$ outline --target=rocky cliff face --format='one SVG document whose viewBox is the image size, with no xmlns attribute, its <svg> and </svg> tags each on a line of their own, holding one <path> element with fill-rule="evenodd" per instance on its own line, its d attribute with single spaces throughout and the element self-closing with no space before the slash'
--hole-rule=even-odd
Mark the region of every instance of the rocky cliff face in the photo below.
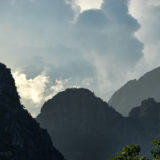
<svg viewBox="0 0 160 160">
<path fill-rule="evenodd" d="M 52 146 L 52 143 L 50 138 L 46 130 L 40 128 L 38 124 L 23 107 L 20 103 L 18 94 L 16 90 L 15 84 L 10 71 L 5 65 L 1 64 L 0 65 L 0 159 L 11 160 L 62 160 L 64 159 L 62 155 Z"/>
<path fill-rule="evenodd" d="M 150 157 L 150 153 L 151 149 L 153 149 L 149 143 L 155 139 L 160 139 L 160 103 L 158 103 L 152 98 L 150 98 L 143 101 L 142 102 L 138 107 L 133 108 L 129 114 L 129 117 L 134 120 L 134 122 L 140 125 L 142 130 L 142 133 L 141 133 L 145 140 L 145 141 L 142 142 L 141 145 L 143 149 L 143 153 L 148 157 Z"/>
<path fill-rule="evenodd" d="M 37 117 L 37 121 L 40 122 L 41 126 L 47 129 L 49 133 L 54 141 L 55 146 L 60 150 L 67 159 L 74 160 L 103 160 L 113 156 L 123 146 L 128 144 L 137 142 L 138 140 L 143 139 L 140 133 L 140 129 L 138 125 L 134 123 L 132 119 L 123 117 L 105 102 L 98 98 L 90 91 L 86 89 L 67 89 L 67 90 L 58 94 L 50 100 L 43 105 L 40 115 Z"/>
<path fill-rule="evenodd" d="M 115 93 L 111 98 L 108 103 L 111 105 L 118 111 L 122 114 L 126 116 L 127 116 L 130 110 L 134 107 L 140 105 L 142 100 L 149 98 L 153 98 L 157 101 L 160 101 L 160 67 L 152 71 L 147 73 L 138 80 L 131 80 L 116 92 Z"/>
<path fill-rule="evenodd" d="M 105 102 L 95 96 L 93 93 L 86 89 L 68 89 L 60 93 L 47 102 L 43 106 L 40 114 L 37 118 L 37 121 L 40 122 L 41 126 L 47 129 L 49 133 L 54 141 L 55 146 L 64 154 L 67 159 L 74 160 L 102 160 L 107 159 L 115 155 L 116 152 L 120 151 L 123 146 L 131 144 L 138 144 L 141 146 L 143 154 L 148 157 L 150 157 L 151 146 L 148 144 L 154 139 L 160 138 L 160 103 L 157 103 L 154 99 L 150 98 L 143 101 L 139 106 L 132 109 L 128 117 L 123 117 Z"/>
<path fill-rule="evenodd" d="M 130 117 L 136 121 L 138 123 L 139 123 L 144 130 L 145 133 L 148 138 L 150 138 L 150 140 L 158 138 L 160 138 L 160 103 L 156 102 L 153 98 L 149 98 L 149 99 L 142 101 L 141 105 L 137 107 L 133 108 L 129 114 L 129 118 Z"/>
</svg>

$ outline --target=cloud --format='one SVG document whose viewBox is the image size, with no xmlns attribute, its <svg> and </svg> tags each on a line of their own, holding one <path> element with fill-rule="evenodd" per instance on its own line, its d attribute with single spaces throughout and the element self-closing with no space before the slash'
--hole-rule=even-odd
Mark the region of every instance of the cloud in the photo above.
<svg viewBox="0 0 160 160">
<path fill-rule="evenodd" d="M 160 15 L 160 0 L 146 0 L 148 1 L 142 0 L 131 0 L 129 8 L 129 10 L 133 17 L 134 17 L 137 19 L 141 26 L 141 28 L 137 31 L 136 36 L 144 45 L 143 56 L 140 60 L 136 67 L 136 71 L 135 72 L 138 70 L 138 66 L 142 66 L 143 63 L 143 67 L 139 68 L 140 72 L 138 73 L 141 74 L 156 67 L 160 65 L 159 61 L 158 61 L 160 58 L 160 46 L 159 48 L 160 40 L 160 29 L 159 31 L 160 25 L 159 19 Z"/>
<path fill-rule="evenodd" d="M 17 86 L 18 92 L 19 92 L 22 99 L 24 99 L 31 100 L 34 104 L 38 104 L 42 102 L 43 101 L 46 88 L 48 81 L 48 77 L 44 76 L 45 75 L 40 75 L 36 77 L 33 79 L 27 79 L 25 74 L 16 72 L 14 73 L 13 74 L 14 79 L 15 77 L 15 81 Z"/>
<path fill-rule="evenodd" d="M 99 96 L 108 99 L 115 89 L 116 89 L 129 79 L 128 75 L 142 58 L 143 56 L 143 45 L 135 36 L 135 34 L 140 28 L 139 20 L 128 13 L 128 0 L 105 0 L 100 8 L 100 1 L 85 1 L 85 4 L 95 3 L 97 5 L 96 9 L 91 9 L 80 12 L 79 6 L 76 6 L 76 1 L 64 0 L 13 0 L 0 0 L 0 56 L 1 60 L 12 68 L 16 79 L 18 88 L 26 107 L 33 113 L 36 114 L 39 110 L 40 103 L 46 100 L 46 97 L 51 97 L 60 90 L 69 87 L 75 86 L 86 87 L 94 91 Z M 78 4 L 84 7 L 84 1 L 77 1 Z M 28 93 L 24 93 L 23 88 L 27 88 L 24 90 Z"/>
<path fill-rule="evenodd" d="M 27 109 L 31 112 L 33 116 L 36 116 L 38 112 L 39 113 L 41 105 L 46 101 L 51 98 L 59 92 L 63 90 L 64 90 L 64 84 L 68 81 L 66 80 L 56 80 L 55 84 L 54 85 L 50 82 L 49 77 L 46 76 L 42 74 L 37 76 L 32 79 L 27 79 L 27 78 L 26 74 L 22 73 L 21 73 L 17 71 L 13 73 L 13 77 L 14 77 L 18 92 L 21 98 L 21 101 Z"/>
<path fill-rule="evenodd" d="M 86 11 L 80 14 L 75 25 L 75 34 L 78 38 L 79 42 L 82 46 L 83 50 L 82 54 L 85 56 L 88 61 L 88 63 L 92 65 L 93 72 L 93 84 L 92 89 L 100 96 L 106 99 L 111 95 L 116 88 L 120 87 L 123 83 L 129 79 L 128 74 L 141 58 L 143 55 L 142 51 L 143 49 L 143 44 L 133 35 L 139 30 L 140 26 L 137 20 L 130 15 L 128 11 L 128 0 L 122 0 L 118 1 L 114 0 L 107 0 L 103 2 L 101 10 L 94 9 Z"/>
<path fill-rule="evenodd" d="M 147 0 L 147 3 L 150 5 L 156 6 L 160 6 L 160 1 L 158 0 L 154 0 L 150 1 L 152 0 Z"/>
<path fill-rule="evenodd" d="M 66 78 L 65 80 L 61 81 L 63 80 L 56 80 L 55 85 L 52 85 L 50 88 L 51 95 L 50 93 L 49 95 L 45 97 L 45 101 L 47 101 L 47 100 L 52 98 L 54 96 L 59 92 L 64 90 L 64 84 L 67 83 L 68 80 Z"/>
<path fill-rule="evenodd" d="M 53 81 L 51 81 L 50 77 L 49 77 L 45 75 L 41 74 L 35 77 L 31 78 L 27 78 L 27 75 L 18 71 L 17 71 L 13 73 L 12 73 L 15 80 L 15 81 L 19 95 L 20 95 L 22 104 L 26 107 L 25 108 L 29 110 L 33 117 L 36 117 L 37 115 L 40 111 L 41 107 L 45 102 L 53 97 L 58 93 L 61 91 L 62 91 L 69 87 L 70 88 L 79 88 L 82 86 L 89 87 L 93 82 L 91 78 L 87 78 L 80 82 L 79 79 L 77 83 L 71 79 L 61 79 Z"/>
<path fill-rule="evenodd" d="M 100 9 L 101 7 L 101 3 L 102 5 L 103 0 L 74 0 L 76 1 L 76 5 L 77 3 L 81 8 L 81 12 L 86 11 L 84 10 L 94 9 L 92 8 L 96 9 Z"/>
<path fill-rule="evenodd" d="M 113 0 L 108 0 L 104 2 L 102 6 L 102 10 L 92 10 L 86 11 L 80 14 L 80 15 L 75 26 L 76 33 L 75 33 L 83 47 L 88 54 L 93 51 L 98 53 L 99 54 L 103 54 L 108 55 L 108 58 L 112 58 L 119 62 L 120 63 L 124 64 L 124 61 L 128 67 L 131 67 L 141 58 L 142 54 L 143 44 L 135 38 L 134 33 L 138 30 L 140 26 L 137 21 L 137 20 L 132 17 L 129 15 L 128 10 L 128 4 L 126 0 L 115 1 Z"/>
</svg>

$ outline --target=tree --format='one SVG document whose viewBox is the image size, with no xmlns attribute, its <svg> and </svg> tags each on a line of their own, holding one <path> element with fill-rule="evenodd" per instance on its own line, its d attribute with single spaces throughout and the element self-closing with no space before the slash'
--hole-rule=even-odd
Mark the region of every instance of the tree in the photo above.
<svg viewBox="0 0 160 160">
<path fill-rule="evenodd" d="M 119 154 L 115 157 L 111 159 L 113 160 L 148 160 L 147 158 L 143 157 L 139 157 L 140 152 L 141 154 L 141 149 L 139 145 L 132 144 L 132 145 L 124 147 L 122 150 L 122 152 L 118 152 L 117 154 Z"/>
<path fill-rule="evenodd" d="M 154 140 L 150 143 L 153 145 L 154 145 L 154 150 L 151 151 L 152 157 L 153 155 L 153 160 L 160 160 L 160 140 Z"/>
<path fill-rule="evenodd" d="M 110 160 L 150 160 L 147 158 L 142 156 L 142 157 L 139 156 L 141 152 L 141 149 L 139 145 L 132 144 L 132 145 L 124 147 L 122 150 L 122 152 L 118 152 L 116 157 L 115 157 Z M 154 150 L 151 151 L 151 154 L 153 158 L 153 160 L 160 160 L 160 140 L 154 140 L 150 143 L 154 146 Z"/>
</svg>

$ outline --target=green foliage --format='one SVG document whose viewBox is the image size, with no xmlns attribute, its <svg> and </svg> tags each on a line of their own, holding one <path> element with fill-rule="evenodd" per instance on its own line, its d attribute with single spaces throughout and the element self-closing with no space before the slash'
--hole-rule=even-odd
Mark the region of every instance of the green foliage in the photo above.
<svg viewBox="0 0 160 160">
<path fill-rule="evenodd" d="M 153 160 L 160 160 L 160 140 L 154 140 L 150 143 L 153 145 L 154 145 L 154 150 L 151 151 L 152 157 L 153 155 Z"/>
<path fill-rule="evenodd" d="M 117 156 L 117 157 L 112 158 L 112 160 L 149 160 L 147 158 L 143 157 L 139 157 L 139 155 L 141 152 L 140 146 L 138 145 L 136 145 L 132 144 L 134 145 L 124 147 L 121 153 L 120 151 Z"/>
<path fill-rule="evenodd" d="M 148 160 L 148 159 L 142 156 L 143 157 L 140 157 L 141 149 L 139 145 L 132 144 L 132 145 L 124 147 L 122 150 L 122 152 L 118 152 L 116 157 L 115 157 L 110 160 Z M 154 146 L 154 150 L 151 151 L 151 154 L 153 158 L 153 160 L 160 160 L 160 140 L 154 140 L 150 143 Z"/>
</svg>

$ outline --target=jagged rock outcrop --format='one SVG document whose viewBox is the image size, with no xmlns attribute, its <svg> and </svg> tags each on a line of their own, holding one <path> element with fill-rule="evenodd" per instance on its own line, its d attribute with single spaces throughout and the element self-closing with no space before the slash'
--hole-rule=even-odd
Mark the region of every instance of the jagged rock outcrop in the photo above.
<svg viewBox="0 0 160 160">
<path fill-rule="evenodd" d="M 6 66 L 0 63 L 0 159 L 9 160 L 64 160 L 63 156 L 52 146 L 52 143 L 50 138 L 46 130 L 39 127 L 39 125 L 30 115 L 23 107 L 20 103 L 19 96 L 16 89 L 14 80 L 11 74 L 10 69 L 6 68 Z"/>
<path fill-rule="evenodd" d="M 132 109 L 129 114 L 129 117 L 134 120 L 134 122 L 140 125 L 142 129 L 142 133 L 141 133 L 145 140 L 145 141 L 138 143 L 141 144 L 143 150 L 142 150 L 145 155 L 145 156 L 149 157 L 151 156 L 150 152 L 153 148 L 149 144 L 149 142 L 153 141 L 155 139 L 160 139 L 160 103 L 156 102 L 153 98 L 150 98 L 143 101 L 142 101 L 141 105 Z"/>
<path fill-rule="evenodd" d="M 140 124 L 144 131 L 147 137 L 151 139 L 151 140 L 156 138 L 160 138 L 160 103 L 156 102 L 153 98 L 150 98 L 143 101 L 142 101 L 141 105 L 132 109 L 129 114 L 129 117 L 133 119 L 138 123 Z"/>
<path fill-rule="evenodd" d="M 160 67 L 159 67 L 147 73 L 138 80 L 132 80 L 127 83 L 121 88 L 113 94 L 108 103 L 114 107 L 117 111 L 126 116 L 127 116 L 130 110 L 134 107 L 140 105 L 142 100 L 149 98 L 153 98 L 157 101 L 160 101 Z"/>
<path fill-rule="evenodd" d="M 54 97 L 43 105 L 41 112 L 37 117 L 37 121 L 40 122 L 41 126 L 47 129 L 49 133 L 54 141 L 54 145 L 62 152 L 65 157 L 71 160 L 103 160 L 111 157 L 125 145 L 138 142 L 143 139 L 140 133 L 141 128 L 132 119 L 123 117 L 105 102 L 99 98 L 98 98 L 90 91 L 86 89 L 75 89 L 73 88 L 59 93 Z"/>
</svg>

